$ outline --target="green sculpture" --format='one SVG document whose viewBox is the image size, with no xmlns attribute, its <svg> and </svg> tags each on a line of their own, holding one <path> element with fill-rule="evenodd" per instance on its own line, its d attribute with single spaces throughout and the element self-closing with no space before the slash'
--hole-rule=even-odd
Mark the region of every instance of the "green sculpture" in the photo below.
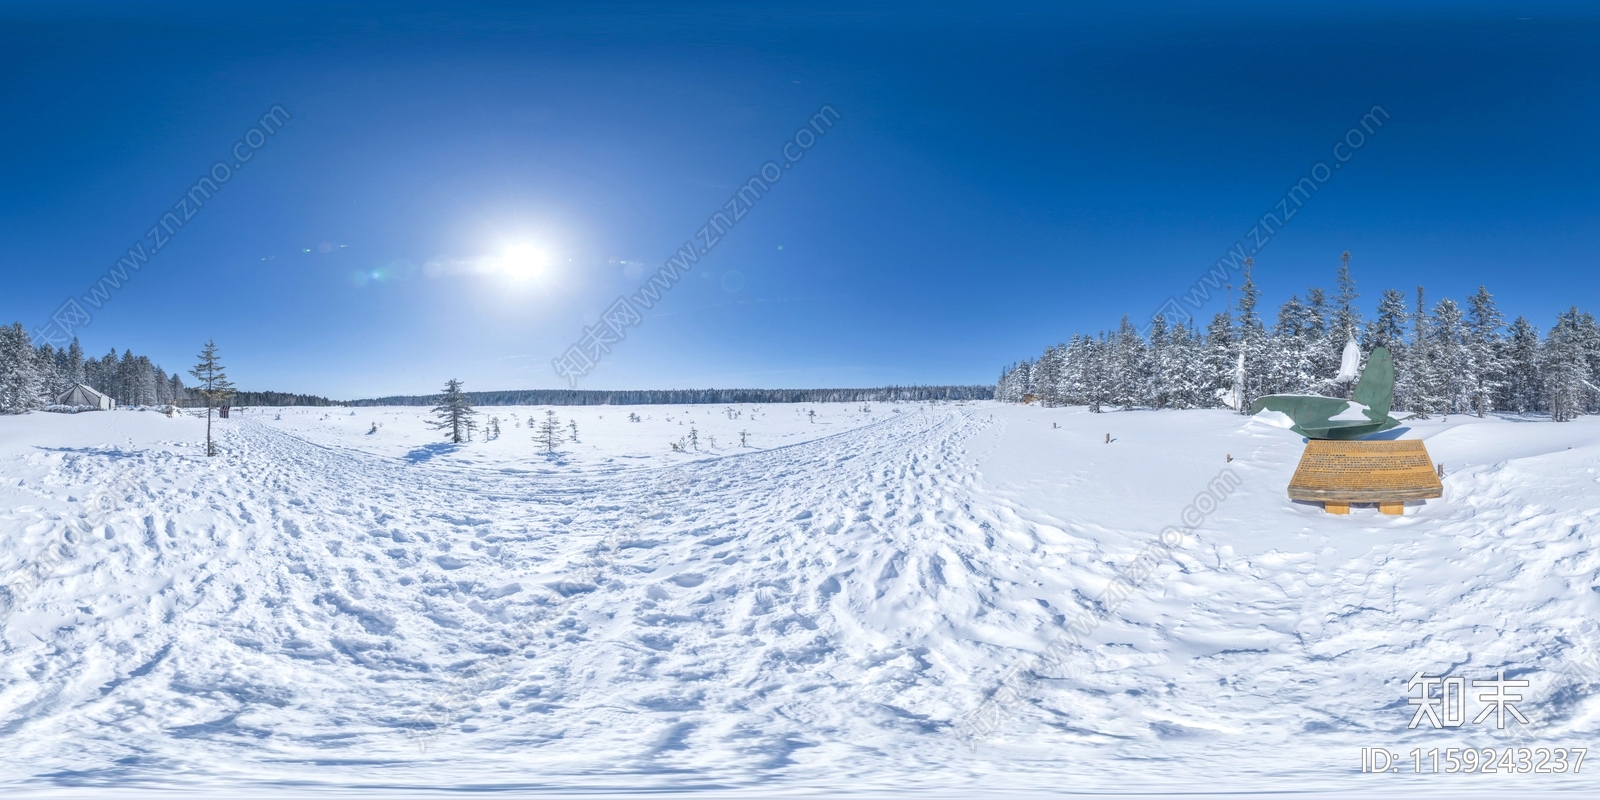
<svg viewBox="0 0 1600 800">
<path fill-rule="evenodd" d="M 1386 348 L 1378 347 L 1372 353 L 1349 400 L 1312 395 L 1272 395 L 1256 399 L 1251 412 L 1264 422 L 1289 428 L 1310 439 L 1355 439 L 1396 427 L 1401 423 L 1389 415 L 1393 396 L 1394 372 L 1392 357 Z M 1348 373 L 1353 374 L 1352 346 L 1347 346 L 1344 362 Z"/>
</svg>

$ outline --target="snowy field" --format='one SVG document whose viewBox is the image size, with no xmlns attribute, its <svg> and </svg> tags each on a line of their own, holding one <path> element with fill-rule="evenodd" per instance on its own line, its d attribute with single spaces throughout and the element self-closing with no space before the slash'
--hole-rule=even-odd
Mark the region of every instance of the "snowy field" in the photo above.
<svg viewBox="0 0 1600 800">
<path fill-rule="evenodd" d="M 1600 747 L 1600 418 L 1565 422 L 1455 417 L 1413 423 L 1392 434 L 1422 439 L 1446 471 L 1444 496 L 1388 518 L 1367 507 L 1341 518 L 1284 497 L 1301 438 L 1224 411 L 1091 413 L 985 403 L 554 408 L 580 435 L 544 454 L 526 423 L 545 408 L 496 408 L 501 437 L 445 446 L 417 408 L 249 410 L 217 425 L 223 455 L 203 458 L 204 421 L 136 411 L 0 418 L 0 785 L 6 795 L 104 796 L 107 789 L 279 796 L 340 790 L 354 796 L 408 796 L 440 791 L 707 793 L 716 796 L 1027 793 L 1251 790 L 1510 796 L 1545 789 L 1589 793 L 1600 754 L 1578 774 L 1410 775 L 1412 748 Z M 1519 707 L 1530 724 L 1408 730 L 1407 679 L 1419 671 L 1488 680 L 1499 670 L 1531 682 Z M 1121 602 L 1107 602 L 1107 587 L 1170 528 L 1174 539 Z M 1405 754 L 1402 774 L 1361 774 L 1361 750 L 1373 746 Z M 1084 614 L 1097 624 L 1058 661 L 1039 656 Z M 694 429 L 701 446 L 671 450 Z"/>
</svg>

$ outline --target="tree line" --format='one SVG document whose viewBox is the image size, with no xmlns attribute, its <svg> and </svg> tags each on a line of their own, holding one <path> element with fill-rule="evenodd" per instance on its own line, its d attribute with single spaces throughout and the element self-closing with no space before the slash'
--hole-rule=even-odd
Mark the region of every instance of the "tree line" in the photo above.
<svg viewBox="0 0 1600 800">
<path fill-rule="evenodd" d="M 102 357 L 86 357 L 77 338 L 64 348 L 57 348 L 47 342 L 35 348 L 21 322 L 8 327 L 0 325 L 0 414 L 17 414 L 50 406 L 73 385 L 84 384 L 114 399 L 122 406 L 196 406 L 204 404 L 204 397 L 186 385 L 178 373 L 169 374 L 149 358 L 126 350 L 119 356 L 114 348 Z M 323 397 L 266 391 L 234 393 L 231 402 L 238 405 L 269 406 L 332 406 L 341 404 Z"/>
<path fill-rule="evenodd" d="M 0 413 L 14 414 L 47 407 L 74 385 L 81 383 L 113 398 L 121 405 L 140 406 L 164 405 L 191 399 L 191 394 L 177 373 L 169 375 L 147 357 L 126 350 L 119 357 L 114 348 L 101 358 L 86 357 L 77 338 L 67 347 L 58 349 L 48 342 L 35 349 L 22 323 L 7 327 L 0 326 Z"/>
<path fill-rule="evenodd" d="M 750 389 L 622 390 L 540 390 L 461 392 L 466 401 L 476 406 L 651 405 L 686 404 L 781 403 L 939 401 L 964 401 L 993 399 L 994 386 L 968 386 L 896 386 L 867 389 Z M 408 396 L 393 396 L 353 401 L 351 406 L 431 406 L 439 401 L 441 394 Z"/>
<path fill-rule="evenodd" d="M 1147 333 L 1140 333 L 1125 316 L 1117 329 L 1092 335 L 1076 334 L 1033 359 L 1008 366 L 1002 371 L 994 397 L 1010 403 L 1036 399 L 1048 405 L 1084 405 L 1096 413 L 1108 408 L 1221 408 L 1237 384 L 1246 412 L 1255 399 L 1270 394 L 1321 394 L 1343 397 L 1349 385 L 1334 382 L 1346 341 L 1357 340 L 1364 356 L 1380 345 L 1392 353 L 1396 374 L 1394 408 L 1425 417 L 1432 414 L 1543 413 L 1558 421 L 1600 411 L 1600 328 L 1591 314 L 1572 308 L 1557 315 L 1555 325 L 1545 334 L 1522 316 L 1507 324 L 1488 290 L 1482 286 L 1462 304 L 1445 297 L 1430 305 L 1424 288 L 1416 288 L 1414 303 L 1400 290 L 1384 290 L 1372 320 L 1363 320 L 1345 252 L 1332 296 L 1318 287 L 1286 300 L 1270 325 L 1258 312 L 1260 294 L 1251 276 L 1253 262 L 1247 259 L 1238 304 L 1215 315 L 1202 332 L 1196 324 L 1155 317 Z"/>
</svg>

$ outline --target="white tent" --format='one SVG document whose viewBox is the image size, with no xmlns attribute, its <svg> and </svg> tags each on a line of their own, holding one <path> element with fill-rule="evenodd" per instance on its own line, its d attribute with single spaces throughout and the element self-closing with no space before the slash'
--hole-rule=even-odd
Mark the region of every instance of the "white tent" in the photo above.
<svg viewBox="0 0 1600 800">
<path fill-rule="evenodd" d="M 58 398 L 57 405 L 64 406 L 105 410 L 113 410 L 116 405 L 115 400 L 110 397 L 82 384 L 77 384 Z"/>
</svg>

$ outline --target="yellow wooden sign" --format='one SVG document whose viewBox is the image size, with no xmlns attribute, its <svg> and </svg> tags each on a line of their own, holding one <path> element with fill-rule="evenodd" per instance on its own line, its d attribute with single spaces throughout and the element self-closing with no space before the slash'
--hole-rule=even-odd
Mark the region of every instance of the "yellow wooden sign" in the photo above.
<svg viewBox="0 0 1600 800">
<path fill-rule="evenodd" d="M 1288 496 L 1293 500 L 1322 501 L 1329 513 L 1348 513 L 1350 503 L 1378 503 L 1382 513 L 1401 514 L 1405 501 L 1442 497 L 1442 484 L 1422 441 L 1416 440 L 1361 441 L 1311 439 L 1288 486 Z"/>
</svg>

